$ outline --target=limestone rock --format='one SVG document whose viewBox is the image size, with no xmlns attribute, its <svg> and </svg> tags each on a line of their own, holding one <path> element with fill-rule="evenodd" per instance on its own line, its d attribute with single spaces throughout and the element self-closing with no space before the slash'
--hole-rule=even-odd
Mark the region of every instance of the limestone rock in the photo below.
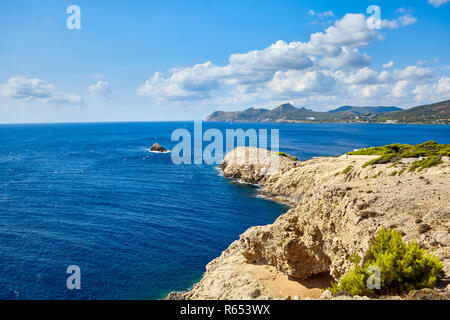
<svg viewBox="0 0 450 320">
<path fill-rule="evenodd" d="M 324 300 L 333 298 L 333 296 L 330 290 L 325 290 L 320 297 L 320 299 L 323 299 Z"/>
<path fill-rule="evenodd" d="M 450 276 L 450 190 L 448 180 L 450 169 L 450 160 L 444 156 L 442 164 L 425 169 L 419 173 L 407 171 L 408 164 L 398 164 L 406 168 L 400 176 L 389 174 L 395 170 L 390 164 L 379 164 L 362 168 L 363 164 L 374 156 L 351 156 L 315 158 L 302 162 L 279 156 L 269 151 L 252 148 L 237 148 L 226 155 L 220 167 L 227 177 L 261 185 L 261 194 L 267 197 L 291 203 L 293 207 L 269 225 L 250 227 L 219 257 L 208 264 L 203 279 L 183 296 L 188 299 L 255 299 L 255 289 L 260 290 L 260 297 L 283 299 L 287 296 L 311 297 L 319 298 L 322 292 L 297 294 L 299 282 L 321 274 L 328 274 L 337 281 L 352 265 L 348 258 L 354 254 L 361 256 L 369 248 L 376 233 L 382 226 L 394 228 L 402 232 L 404 241 L 417 240 L 421 246 L 433 251 L 443 262 L 446 276 Z M 332 299 L 352 299 L 347 296 L 339 296 Z M 426 299 L 428 294 L 421 291 L 420 297 Z M 351 170 L 345 174 L 340 173 L 350 166 Z M 328 293 L 323 293 L 324 298 L 329 298 Z"/>
<path fill-rule="evenodd" d="M 167 150 L 159 144 L 157 143 L 155 143 L 151 146 L 150 151 L 159 152 L 164 153 L 162 152 L 167 152 Z"/>
</svg>

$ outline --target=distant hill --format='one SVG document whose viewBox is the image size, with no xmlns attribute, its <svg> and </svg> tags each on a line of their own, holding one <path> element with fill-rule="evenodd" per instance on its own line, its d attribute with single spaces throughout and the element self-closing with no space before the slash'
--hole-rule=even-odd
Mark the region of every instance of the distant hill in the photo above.
<svg viewBox="0 0 450 320">
<path fill-rule="evenodd" d="M 450 123 L 450 99 L 445 101 L 439 102 L 427 105 L 419 106 L 401 111 L 393 112 L 386 113 L 378 117 L 378 121 L 396 121 L 402 123 Z"/>
<path fill-rule="evenodd" d="M 328 113 L 349 112 L 351 112 L 355 114 L 361 114 L 380 113 L 384 113 L 404 110 L 400 108 L 392 106 L 372 106 L 374 107 L 368 106 L 363 107 L 351 106 L 343 106 L 336 109 L 328 111 Z"/>
<path fill-rule="evenodd" d="M 218 111 L 214 112 L 206 118 L 206 121 L 273 121 L 292 120 L 297 121 L 306 120 L 312 117 L 314 118 L 320 116 L 321 118 L 332 118 L 333 116 L 324 112 L 317 112 L 304 108 L 296 108 L 290 104 L 286 103 L 281 105 L 276 108 L 271 110 L 262 108 L 258 109 L 254 108 L 250 108 L 243 111 L 229 112 Z"/>
<path fill-rule="evenodd" d="M 250 108 L 243 111 L 230 112 L 216 111 L 207 117 L 205 121 L 227 121 L 286 122 L 377 122 L 400 123 L 427 123 L 446 124 L 450 123 L 450 100 L 445 101 L 404 110 L 398 107 L 372 106 L 361 107 L 351 106 L 345 106 L 326 112 L 320 112 L 305 108 L 297 108 L 289 103 L 283 104 L 274 109 L 254 108 Z"/>
</svg>

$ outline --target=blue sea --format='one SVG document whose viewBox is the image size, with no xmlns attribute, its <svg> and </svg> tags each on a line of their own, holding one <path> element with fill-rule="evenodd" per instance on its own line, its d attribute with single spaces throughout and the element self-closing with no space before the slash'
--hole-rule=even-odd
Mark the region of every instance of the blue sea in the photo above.
<svg viewBox="0 0 450 320">
<path fill-rule="evenodd" d="M 219 255 L 233 241 L 250 226 L 269 224 L 287 210 L 286 206 L 256 197 L 257 188 L 223 178 L 215 165 L 174 165 L 170 153 L 160 154 L 152 153 L 147 150 L 155 141 L 170 149 L 177 143 L 170 140 L 172 132 L 179 127 L 193 131 L 193 122 L 145 122 L 135 123 L 44 124 L 34 125 L 0 125 L 0 299 L 160 299 L 171 291 L 188 289 L 200 279 L 207 263 Z M 215 127 L 223 131 L 228 128 L 280 129 L 280 150 L 303 160 L 319 155 L 334 156 L 359 148 L 399 142 L 414 144 L 432 140 L 450 144 L 450 126 L 366 124 L 331 124 L 203 123 L 204 130 Z M 68 276 L 66 272 L 68 265 L 78 265 L 81 271 L 81 290 L 69 290 L 65 284 Z"/>
</svg>

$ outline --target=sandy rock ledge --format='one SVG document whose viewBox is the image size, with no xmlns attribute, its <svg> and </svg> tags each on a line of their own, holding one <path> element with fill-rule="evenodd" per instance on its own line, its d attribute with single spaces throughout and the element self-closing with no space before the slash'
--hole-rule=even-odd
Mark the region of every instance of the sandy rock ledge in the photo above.
<svg viewBox="0 0 450 320">
<path fill-rule="evenodd" d="M 330 293 L 321 289 L 329 286 L 330 280 L 338 280 L 351 266 L 348 257 L 353 254 L 361 255 L 368 249 L 375 234 L 382 226 L 393 227 L 402 232 L 406 241 L 417 240 L 421 245 L 434 252 L 443 262 L 446 275 L 450 275 L 450 161 L 445 157 L 442 164 L 417 172 L 408 172 L 409 163 L 375 165 L 362 168 L 363 164 L 374 156 L 322 157 L 300 162 L 260 149 L 241 147 L 227 154 L 220 166 L 225 176 L 260 185 L 262 195 L 276 200 L 289 202 L 294 206 L 269 225 L 251 227 L 227 248 L 220 256 L 209 263 L 202 279 L 189 292 L 174 292 L 169 294 L 168 299 L 365 299 L 368 297 L 332 297 Z M 450 290 L 447 277 L 440 288 L 433 290 L 428 289 L 412 292 L 406 297 L 383 297 L 387 299 L 448 299 Z"/>
</svg>

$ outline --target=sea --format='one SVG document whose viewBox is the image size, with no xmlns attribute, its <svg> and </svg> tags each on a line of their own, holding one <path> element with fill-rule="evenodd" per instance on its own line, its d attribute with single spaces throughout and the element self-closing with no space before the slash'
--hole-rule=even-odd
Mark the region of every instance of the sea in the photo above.
<svg viewBox="0 0 450 320">
<path fill-rule="evenodd" d="M 269 224 L 289 208 L 285 205 L 257 197 L 257 187 L 224 178 L 215 164 L 174 164 L 170 150 L 179 142 L 171 139 L 172 133 L 178 129 L 194 130 L 194 122 L 136 122 L 122 123 L 22 124 L 0 125 L 0 299 L 161 299 L 171 291 L 187 290 L 201 278 L 207 263 L 218 256 L 250 226 Z M 279 129 L 279 150 L 303 160 L 316 156 L 335 156 L 359 148 L 396 143 L 416 144 L 430 140 L 450 144 L 450 126 L 340 123 L 303 124 L 275 123 L 214 123 L 204 122 L 203 129 L 215 128 L 225 133 L 225 129 Z M 169 153 L 154 153 L 147 150 L 155 141 L 167 148 Z M 68 285 L 74 275 L 70 266 L 76 266 L 79 288 Z"/>
</svg>

